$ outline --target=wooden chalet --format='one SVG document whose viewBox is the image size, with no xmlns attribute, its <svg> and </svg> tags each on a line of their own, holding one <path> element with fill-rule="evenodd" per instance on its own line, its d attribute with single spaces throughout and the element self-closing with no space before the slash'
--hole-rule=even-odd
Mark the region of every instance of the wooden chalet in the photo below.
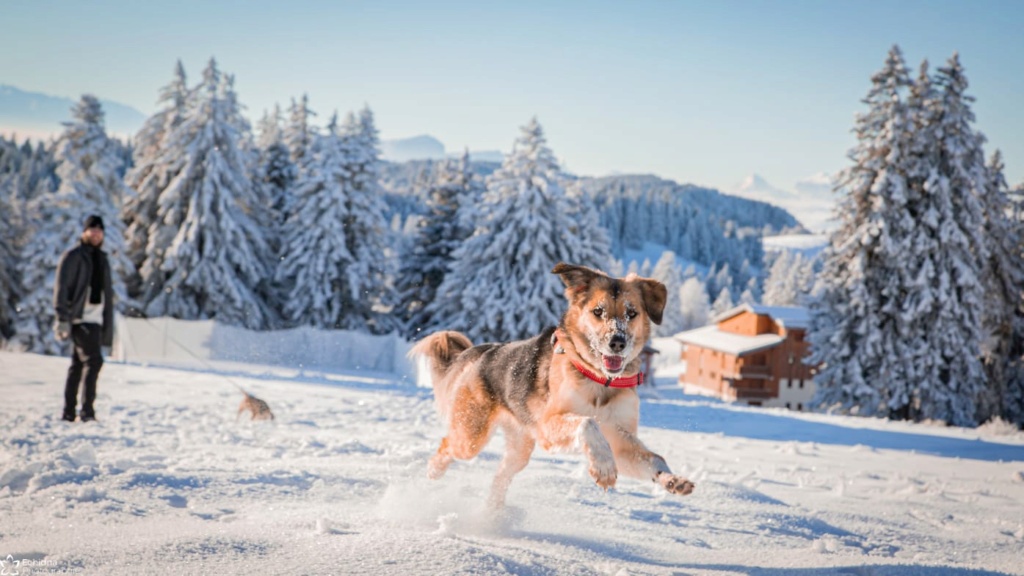
<svg viewBox="0 0 1024 576">
<path fill-rule="evenodd" d="M 773 406 L 804 410 L 814 394 L 813 367 L 803 363 L 810 349 L 805 339 L 810 317 L 806 309 L 797 307 L 749 305 L 743 304 L 719 315 L 711 325 L 677 334 L 675 338 L 683 344 L 682 355 L 687 367 L 680 377 L 680 383 L 687 392 L 716 396 L 728 401 L 739 402 L 754 406 Z"/>
</svg>

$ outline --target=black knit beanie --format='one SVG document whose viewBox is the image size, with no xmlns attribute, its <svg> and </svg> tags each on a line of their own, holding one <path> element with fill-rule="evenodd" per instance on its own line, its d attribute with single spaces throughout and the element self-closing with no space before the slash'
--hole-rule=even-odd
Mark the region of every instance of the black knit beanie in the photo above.
<svg viewBox="0 0 1024 576">
<path fill-rule="evenodd" d="M 84 229 L 97 228 L 104 230 L 104 224 L 101 216 L 97 215 L 91 215 L 86 218 L 84 225 Z"/>
</svg>

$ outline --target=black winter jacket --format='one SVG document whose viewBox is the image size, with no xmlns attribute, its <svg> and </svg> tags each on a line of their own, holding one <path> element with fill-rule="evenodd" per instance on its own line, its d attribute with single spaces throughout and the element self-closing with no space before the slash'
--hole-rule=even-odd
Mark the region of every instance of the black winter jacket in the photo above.
<svg viewBox="0 0 1024 576">
<path fill-rule="evenodd" d="M 114 293 L 112 287 L 110 266 L 106 254 L 98 248 L 93 249 L 84 243 L 64 253 L 58 266 L 54 292 L 54 307 L 58 321 L 71 323 L 82 316 L 93 269 L 92 254 L 97 254 L 103 261 L 104 280 L 103 285 L 103 346 L 112 346 L 114 329 Z"/>
</svg>

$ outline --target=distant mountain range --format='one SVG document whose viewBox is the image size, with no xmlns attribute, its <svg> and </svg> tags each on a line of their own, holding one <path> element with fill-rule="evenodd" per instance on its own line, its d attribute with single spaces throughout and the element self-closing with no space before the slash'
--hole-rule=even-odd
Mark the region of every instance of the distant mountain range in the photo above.
<svg viewBox="0 0 1024 576">
<path fill-rule="evenodd" d="M 0 84 L 0 134 L 41 139 L 57 136 L 63 129 L 62 123 L 70 120 L 72 107 L 77 103 L 74 99 L 23 90 L 13 86 Z M 412 160 L 431 160 L 462 156 L 462 151 L 447 152 L 443 143 L 433 136 L 423 135 L 409 138 L 381 140 L 382 158 L 392 162 L 404 162 Z M 132 107 L 118 102 L 101 99 L 105 115 L 105 125 L 107 132 L 122 138 L 133 136 L 145 122 L 146 115 Z M 503 154 L 499 151 L 470 151 L 473 161 L 502 162 Z"/>
<path fill-rule="evenodd" d="M 462 156 L 462 151 L 447 151 L 443 143 L 435 137 L 427 135 L 422 135 L 401 139 L 381 140 L 382 159 L 398 163 L 419 160 L 435 160 Z M 489 162 L 502 162 L 504 155 L 499 151 L 470 151 L 470 156 L 474 161 Z"/>
<path fill-rule="evenodd" d="M 70 120 L 72 107 L 78 102 L 69 98 L 55 96 L 22 90 L 12 86 L 0 84 L 0 133 L 40 139 L 45 139 L 60 133 L 63 128 L 62 123 Z M 108 100 L 100 99 L 105 113 L 105 125 L 108 132 L 120 137 L 133 136 L 142 125 L 146 117 L 143 113 L 128 105 Z"/>
<path fill-rule="evenodd" d="M 832 175 L 822 172 L 796 182 L 792 192 L 774 186 L 757 174 L 750 175 L 728 193 L 745 198 L 769 203 L 784 208 L 795 216 L 808 230 L 817 233 L 829 230 L 835 226 L 832 220 L 835 202 L 833 191 L 834 181 Z"/>
</svg>

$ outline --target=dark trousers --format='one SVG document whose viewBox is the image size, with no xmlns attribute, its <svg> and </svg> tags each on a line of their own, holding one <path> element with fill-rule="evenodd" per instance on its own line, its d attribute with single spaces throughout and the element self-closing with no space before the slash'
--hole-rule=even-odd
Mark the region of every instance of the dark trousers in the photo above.
<svg viewBox="0 0 1024 576">
<path fill-rule="evenodd" d="M 98 376 L 103 364 L 102 349 L 102 328 L 99 324 L 87 323 L 72 325 L 72 341 L 74 346 L 71 365 L 68 371 L 65 393 L 65 403 L 64 412 L 65 416 L 74 416 L 80 384 L 82 380 L 83 368 L 85 372 L 85 386 L 81 413 L 83 417 L 94 417 L 94 409 L 93 404 L 96 394 L 96 388 Z"/>
</svg>

